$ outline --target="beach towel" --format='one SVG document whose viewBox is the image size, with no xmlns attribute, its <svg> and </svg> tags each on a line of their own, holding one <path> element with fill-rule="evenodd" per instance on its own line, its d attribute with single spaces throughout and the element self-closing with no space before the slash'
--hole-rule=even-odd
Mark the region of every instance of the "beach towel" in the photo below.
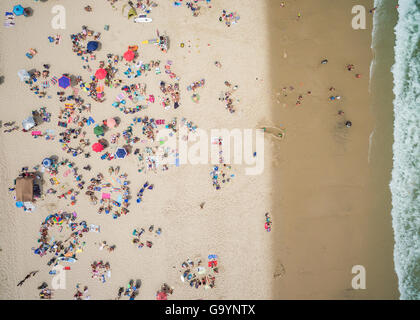
<svg viewBox="0 0 420 320">
<path fill-rule="evenodd" d="M 49 81 L 46 81 L 42 82 L 42 87 L 45 89 L 50 87 Z"/>
<path fill-rule="evenodd" d="M 126 96 L 122 93 L 121 93 L 115 98 L 119 101 L 122 101 L 125 97 Z"/>
<path fill-rule="evenodd" d="M 4 26 L 8 28 L 16 26 L 15 25 L 15 17 L 13 13 L 14 12 L 5 12 L 4 22 Z"/>
<path fill-rule="evenodd" d="M 108 193 L 102 193 L 102 199 L 110 199 L 111 197 L 112 196 Z"/>
<path fill-rule="evenodd" d="M 96 233 L 100 232 L 100 226 L 92 224 L 90 226 L 90 231 L 93 232 L 98 232 Z"/>
</svg>

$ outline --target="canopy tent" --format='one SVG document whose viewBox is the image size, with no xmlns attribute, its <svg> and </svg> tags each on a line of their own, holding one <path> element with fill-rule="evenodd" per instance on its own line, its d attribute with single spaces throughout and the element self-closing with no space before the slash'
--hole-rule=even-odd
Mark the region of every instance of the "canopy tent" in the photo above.
<svg viewBox="0 0 420 320">
<path fill-rule="evenodd" d="M 28 130 L 34 127 L 35 125 L 36 127 L 36 123 L 33 117 L 31 116 L 22 121 L 22 125 L 24 130 Z"/>
<path fill-rule="evenodd" d="M 16 16 L 20 16 L 24 14 L 24 9 L 22 5 L 15 5 L 13 8 L 13 12 Z"/>
<path fill-rule="evenodd" d="M 103 127 L 98 125 L 98 127 L 97 125 L 94 129 L 94 134 L 98 136 L 103 135 L 104 133 L 104 129 Z"/>
<path fill-rule="evenodd" d="M 135 54 L 132 50 L 127 50 L 124 54 L 124 58 L 126 61 L 130 61 L 134 60 Z"/>
<path fill-rule="evenodd" d="M 34 178 L 32 177 L 20 177 L 16 179 L 16 184 L 15 188 L 16 194 L 16 201 L 27 202 L 32 202 L 33 200 L 33 194 Z"/>
<path fill-rule="evenodd" d="M 89 42 L 88 42 L 87 46 L 87 50 L 91 52 L 94 51 L 96 51 L 97 50 L 99 46 L 99 42 L 95 41 L 91 41 Z"/>
<path fill-rule="evenodd" d="M 17 74 L 18 74 L 19 77 L 22 82 L 30 80 L 30 75 L 26 70 L 22 69 L 23 70 L 19 70 Z"/>
<path fill-rule="evenodd" d="M 118 148 L 115 153 L 116 158 L 120 159 L 124 159 L 127 155 L 127 152 L 125 148 Z"/>
<path fill-rule="evenodd" d="M 107 71 L 105 69 L 101 68 L 96 71 L 95 76 L 96 78 L 101 80 L 106 78 L 107 74 Z"/>
<path fill-rule="evenodd" d="M 58 83 L 61 88 L 65 89 L 70 86 L 71 82 L 71 79 L 70 78 L 66 76 L 62 76 L 62 77 L 58 79 Z"/>
</svg>

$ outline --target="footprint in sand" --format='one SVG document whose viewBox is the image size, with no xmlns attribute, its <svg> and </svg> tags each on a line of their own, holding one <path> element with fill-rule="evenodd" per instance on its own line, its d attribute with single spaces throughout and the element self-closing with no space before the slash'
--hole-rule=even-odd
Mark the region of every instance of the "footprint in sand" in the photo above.
<svg viewBox="0 0 420 320">
<path fill-rule="evenodd" d="M 286 270 L 283 264 L 281 263 L 278 265 L 277 265 L 274 273 L 273 276 L 275 279 L 281 277 L 282 277 L 286 274 Z"/>
</svg>

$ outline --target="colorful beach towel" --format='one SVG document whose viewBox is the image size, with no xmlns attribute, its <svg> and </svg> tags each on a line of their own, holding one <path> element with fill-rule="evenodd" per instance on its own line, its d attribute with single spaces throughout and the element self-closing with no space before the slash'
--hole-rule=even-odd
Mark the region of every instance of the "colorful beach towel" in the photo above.
<svg viewBox="0 0 420 320">
<path fill-rule="evenodd" d="M 16 26 L 15 25 L 15 14 L 14 16 L 13 12 L 5 12 L 4 22 L 4 26 L 8 28 Z"/>
</svg>

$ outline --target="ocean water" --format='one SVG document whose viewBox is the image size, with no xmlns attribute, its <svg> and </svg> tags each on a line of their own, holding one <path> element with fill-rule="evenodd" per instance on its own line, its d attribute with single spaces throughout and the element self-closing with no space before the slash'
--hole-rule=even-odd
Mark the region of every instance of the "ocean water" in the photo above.
<svg viewBox="0 0 420 320">
<path fill-rule="evenodd" d="M 399 282 L 400 299 L 420 299 L 420 201 L 419 197 L 420 189 L 420 0 L 400 0 L 398 11 L 399 16 L 395 31 L 396 40 L 394 49 L 395 53 L 395 63 L 391 69 L 394 76 L 394 133 L 392 178 L 390 185 L 392 196 L 392 222 L 395 240 L 394 255 L 395 268 Z"/>
</svg>

